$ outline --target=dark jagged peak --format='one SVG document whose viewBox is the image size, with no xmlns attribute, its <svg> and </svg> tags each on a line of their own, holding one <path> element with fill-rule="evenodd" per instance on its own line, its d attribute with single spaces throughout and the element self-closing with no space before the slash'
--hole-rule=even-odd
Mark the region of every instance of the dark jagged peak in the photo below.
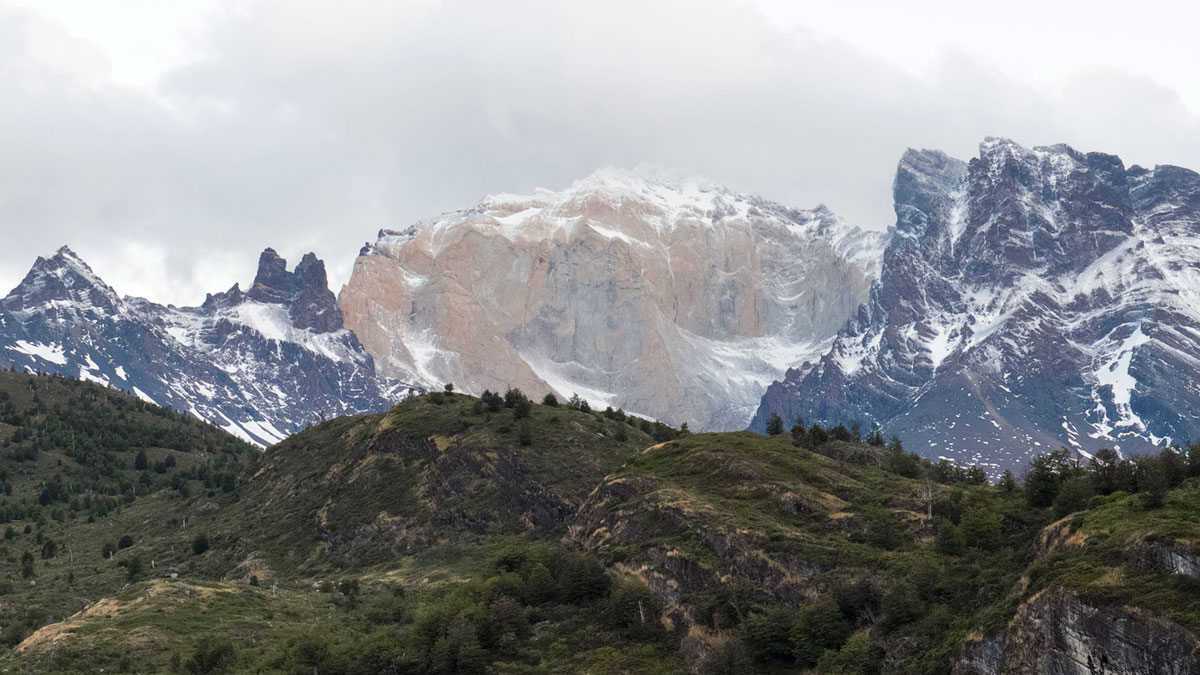
<svg viewBox="0 0 1200 675">
<path fill-rule="evenodd" d="M 954 201 L 964 192 L 967 175 L 967 164 L 940 151 L 908 149 L 904 154 L 899 163 L 893 185 L 893 192 L 897 222 L 897 234 L 919 238 L 925 235 L 932 221 L 936 220 L 951 230 L 959 224 L 950 221 L 962 215 L 953 212 Z"/>
<path fill-rule="evenodd" d="M 1160 165 L 1151 170 L 1136 166 L 1130 168 L 1128 174 L 1132 199 L 1143 223 L 1164 231 L 1181 230 L 1188 232 L 1200 232 L 1200 221 L 1191 215 L 1200 212 L 1200 173 L 1176 166 Z"/>
<path fill-rule="evenodd" d="M 51 258 L 38 257 L 24 279 L 2 302 L 5 311 L 31 311 L 50 307 L 67 309 L 61 305 L 73 305 L 75 309 L 93 308 L 106 311 L 116 311 L 121 301 L 116 292 L 109 286 L 75 253 L 68 246 L 62 246 Z"/>
<path fill-rule="evenodd" d="M 241 290 L 239 284 L 235 283 L 228 291 L 211 294 L 207 294 L 204 302 L 201 308 L 206 312 L 212 312 L 220 309 L 234 306 L 241 303 L 245 299 L 245 295 Z"/>
<path fill-rule="evenodd" d="M 260 256 L 258 269 L 254 283 L 244 297 L 257 302 L 287 305 L 294 327 L 301 329 L 308 329 L 318 332 L 332 332 L 343 328 L 343 318 L 335 296 L 329 288 L 324 263 L 311 252 L 304 256 L 293 272 L 288 272 L 286 261 L 270 248 L 266 248 Z"/>
</svg>

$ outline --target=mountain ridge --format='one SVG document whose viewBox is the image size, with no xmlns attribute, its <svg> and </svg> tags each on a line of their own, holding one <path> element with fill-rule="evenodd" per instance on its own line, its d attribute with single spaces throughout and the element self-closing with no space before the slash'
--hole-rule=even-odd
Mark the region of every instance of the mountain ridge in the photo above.
<svg viewBox="0 0 1200 675">
<path fill-rule="evenodd" d="M 0 364 L 25 370 L 60 373 L 128 390 L 148 402 L 168 405 L 211 422 L 260 446 L 269 445 L 310 424 L 338 414 L 384 409 L 411 390 L 406 384 L 376 377 L 372 358 L 342 324 L 342 315 L 328 286 L 323 262 L 310 253 L 291 271 L 271 248 L 262 253 L 254 284 L 244 294 L 237 284 L 223 293 L 209 294 L 200 307 L 163 306 L 145 299 L 119 296 L 77 255 L 65 245 L 49 258 L 39 257 L 25 278 L 0 303 Z"/>
<path fill-rule="evenodd" d="M 1148 451 L 1170 441 L 1183 442 L 1200 434 L 1200 401 L 1187 387 L 1175 385 L 1167 373 L 1200 363 L 1200 306 L 1193 299 L 1200 257 L 1200 175 L 1179 167 L 1125 168 L 1118 157 L 1102 153 L 1082 153 L 1064 145 L 1025 148 L 1007 139 L 989 138 L 980 145 L 980 155 L 966 164 L 936 151 L 908 151 L 900 163 L 894 188 L 898 223 L 870 301 L 844 326 L 829 352 L 806 367 L 795 369 L 768 389 L 750 428 L 762 430 L 771 412 L 820 423 L 878 422 L 913 443 L 962 462 L 990 461 L 994 470 L 1021 465 L 1032 452 L 1061 445 L 1089 453 L 1107 445 L 1127 453 Z"/>
</svg>

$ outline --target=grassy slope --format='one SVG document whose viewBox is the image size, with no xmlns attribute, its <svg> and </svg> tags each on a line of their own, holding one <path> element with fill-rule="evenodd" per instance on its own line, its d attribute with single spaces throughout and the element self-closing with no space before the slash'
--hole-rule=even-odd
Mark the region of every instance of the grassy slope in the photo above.
<svg viewBox="0 0 1200 675">
<path fill-rule="evenodd" d="M 1028 508 L 1021 493 L 989 487 L 934 486 L 932 522 L 925 515 L 924 483 L 880 469 L 876 449 L 833 444 L 816 453 L 794 447 L 788 438 L 738 433 L 693 435 L 658 444 L 639 430 L 599 415 L 534 405 L 528 422 L 532 444 L 520 445 L 521 425 L 510 410 L 480 411 L 472 397 L 452 396 L 440 405 L 423 396 L 384 414 L 333 420 L 264 452 L 234 492 L 208 491 L 197 481 L 188 499 L 169 489 L 154 491 L 98 521 L 44 522 L 45 531 L 88 552 L 83 560 L 38 560 L 38 586 L 15 585 L 5 607 L 46 607 L 54 619 L 104 595 L 112 598 L 29 641 L 26 652 L 0 662 L 14 672 L 85 672 L 99 663 L 146 672 L 185 668 L 210 637 L 234 649 L 224 666 L 233 672 L 311 672 L 317 657 L 323 672 L 359 672 L 362 653 L 375 651 L 418 672 L 444 672 L 443 643 L 461 624 L 483 629 L 499 597 L 516 598 L 530 630 L 487 652 L 494 672 L 678 672 L 683 664 L 669 645 L 747 643 L 751 659 L 790 641 L 788 631 L 803 607 L 832 602 L 893 658 L 893 672 L 942 673 L 967 635 L 1000 631 L 1022 600 L 1051 585 L 1068 587 L 1094 603 L 1144 606 L 1200 632 L 1200 600 L 1193 581 L 1144 569 L 1128 552 L 1146 540 L 1191 547 L 1200 540 L 1200 487 L 1193 480 L 1168 495 L 1164 509 L 1146 510 L 1136 495 L 1110 495 L 1046 531 L 1066 530 L 1065 543 L 1041 544 L 1051 511 Z M 615 572 L 615 586 L 589 595 L 536 597 L 538 587 L 565 589 L 592 558 Z M 127 587 L 120 560 L 133 555 L 159 563 L 159 571 Z M 352 579 L 363 585 L 355 601 L 313 589 L 314 581 Z M 99 559 L 99 544 L 128 530 L 138 543 L 112 560 Z M 672 637 L 635 618 L 657 602 L 679 632 Z M 750 666 L 761 673 L 796 670 L 789 654 L 776 653 Z M 31 547 L 30 533 L 7 543 L 6 572 L 16 582 L 18 551 Z M 62 456 L 44 451 L 30 477 L 56 470 Z M 938 544 L 934 533 L 951 524 L 962 538 L 952 550 Z M 191 537 L 203 530 L 213 549 L 199 557 L 190 552 Z M 592 552 L 582 563 L 572 558 L 563 538 Z M 14 483 L 14 499 L 34 497 L 34 485 Z M 178 581 L 162 580 L 163 565 L 174 566 Z M 446 619 L 434 629 L 422 622 L 435 614 Z M 639 596 L 639 577 L 655 592 Z"/>
<path fill-rule="evenodd" d="M 532 443 L 520 444 L 521 421 L 508 409 L 479 412 L 472 397 L 451 396 L 438 405 L 427 399 L 411 400 L 384 414 L 341 418 L 314 428 L 264 452 L 234 492 L 184 500 L 167 490 L 143 497 L 98 525 L 78 524 L 81 540 L 100 542 L 112 531 L 131 532 L 138 544 L 111 561 L 95 562 L 81 572 L 96 592 L 78 599 L 76 609 L 101 596 L 110 596 L 86 611 L 35 635 L 3 664 L 13 672 L 93 672 L 97 665 L 142 672 L 188 670 L 188 660 L 211 639 L 231 646 L 235 655 L 222 666 L 236 672 L 282 671 L 313 672 L 310 664 L 296 662 L 298 652 L 321 651 L 323 672 L 353 671 L 374 639 L 390 645 L 388 658 L 409 658 L 438 673 L 414 626 L 414 618 L 448 603 L 469 614 L 495 599 L 498 587 L 516 583 L 496 563 L 558 539 L 566 523 L 548 518 L 541 529 L 522 511 L 544 503 L 574 509 L 605 475 L 652 441 L 648 435 L 621 422 L 557 407 L 534 406 L 528 421 Z M 536 635 L 524 635 L 518 646 L 494 653 L 498 672 L 680 672 L 681 663 L 660 634 L 630 638 L 619 625 L 598 617 L 611 615 L 611 598 L 603 593 L 595 598 L 522 600 L 526 617 L 540 626 Z M 116 561 L 131 554 L 158 560 L 159 570 L 129 585 Z M 314 583 L 357 579 L 363 589 L 350 606 L 342 594 L 317 592 Z M 203 531 L 213 548 L 199 557 L 190 552 L 191 537 Z M 164 518 L 165 513 L 190 514 L 188 528 L 180 531 L 181 517 Z M 555 579 L 563 573 L 546 561 Z M 42 575 L 60 582 L 62 572 Z M 169 568 L 179 577 L 163 579 Z"/>
<path fill-rule="evenodd" d="M 149 570 L 152 559 L 160 571 L 175 565 L 184 573 L 204 566 L 188 556 L 194 529 L 184 528 L 182 519 L 208 500 L 203 475 L 217 476 L 216 467 L 236 473 L 239 461 L 250 457 L 253 449 L 210 425 L 142 402 L 121 392 L 68 379 L 32 376 L 0 371 L 0 388 L 17 417 L 0 424 L 0 471 L 12 492 L 0 498 L 0 510 L 15 518 L 1 527 L 8 531 L 0 544 L 0 616 L 5 642 L 12 642 L 24 632 L 48 620 L 60 619 L 101 597 L 119 591 L 129 580 L 128 570 L 118 564 L 138 557 Z M 151 466 L 174 456 L 176 465 L 160 473 L 133 469 L 137 452 L 145 452 Z M 58 479 L 71 494 L 43 506 L 38 501 L 48 482 Z M 104 543 L 115 544 L 126 534 L 136 543 L 108 559 L 101 556 Z M 34 576 L 26 577 L 21 567 L 25 552 L 34 557 Z M 57 554 L 44 558 L 43 545 L 48 539 L 57 543 Z M 192 496 L 185 499 L 180 490 L 167 488 L 173 482 Z M 25 458 L 24 451 L 38 446 L 35 457 Z M 14 441 L 28 431 L 28 439 Z"/>
<path fill-rule="evenodd" d="M 1177 546 L 1193 555 L 1200 554 L 1200 481 L 1193 479 L 1167 494 L 1163 508 L 1145 509 L 1139 495 L 1117 493 L 1095 499 L 1093 508 L 1069 516 L 1053 526 L 1053 530 L 1063 532 L 1065 540 L 1051 548 L 1029 569 L 1030 593 L 1056 586 L 1072 589 L 1096 606 L 1130 606 L 1143 608 L 1170 618 L 1194 633 L 1200 634 L 1200 580 L 1180 574 L 1167 574 L 1147 567 L 1137 554 L 1139 546 L 1149 543 L 1166 546 Z"/>
<path fill-rule="evenodd" d="M 255 539 L 272 561 L 289 571 L 312 575 L 347 566 L 394 565 L 397 559 L 417 551 L 435 559 L 489 535 L 514 535 L 533 529 L 553 534 L 604 476 L 620 467 L 629 456 L 652 442 L 648 435 L 619 422 L 558 407 L 534 406 L 528 420 L 515 420 L 511 409 L 478 412 L 474 398 L 456 394 L 438 405 L 425 397 L 405 402 L 387 413 L 337 419 L 289 439 L 265 452 L 242 494 L 247 515 L 273 524 L 269 535 Z M 523 447 L 519 441 L 520 427 L 528 422 L 532 443 Z M 616 441 L 620 429 L 627 440 Z"/>
</svg>

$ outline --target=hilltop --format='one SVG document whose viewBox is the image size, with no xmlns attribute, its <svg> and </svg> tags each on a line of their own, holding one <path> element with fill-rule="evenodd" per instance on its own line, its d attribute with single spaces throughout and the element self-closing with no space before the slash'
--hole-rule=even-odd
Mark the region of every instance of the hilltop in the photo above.
<svg viewBox="0 0 1200 675">
<path fill-rule="evenodd" d="M 245 467 L 234 480 L 187 474 L 184 490 L 152 482 L 102 517 L 19 515 L 7 555 L 11 584 L 1 601 L 28 608 L 10 642 L 41 625 L 0 662 L 10 672 L 91 672 L 98 668 L 165 672 L 666 673 L 940 673 L 1057 672 L 1090 658 L 1118 672 L 1157 672 L 1166 667 L 1199 668 L 1200 585 L 1200 452 L 1170 453 L 1133 462 L 1102 454 L 1092 466 L 1078 466 L 1064 452 L 1040 457 L 1022 486 L 1008 476 L 990 486 L 982 470 L 930 463 L 872 430 L 865 443 L 854 429 L 801 428 L 764 437 L 747 432 L 693 434 L 632 417 L 618 410 L 592 411 L 580 401 L 537 405 L 513 390 L 483 398 L 437 392 L 412 398 L 385 413 L 340 418 L 309 428 L 250 459 L 234 446 L 205 466 Z M 20 583 L 20 554 L 36 534 L 93 544 L 85 562 L 34 558 L 36 587 Z M 127 529 L 133 542 L 104 559 L 103 540 Z M 151 449 L 146 470 L 124 469 L 137 485 L 159 465 L 159 451 Z M 69 385 L 146 406 L 92 384 Z"/>
</svg>

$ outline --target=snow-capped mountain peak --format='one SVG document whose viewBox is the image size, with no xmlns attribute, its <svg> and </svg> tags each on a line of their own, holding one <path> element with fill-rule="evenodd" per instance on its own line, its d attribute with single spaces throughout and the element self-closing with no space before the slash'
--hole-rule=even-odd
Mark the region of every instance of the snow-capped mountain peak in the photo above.
<svg viewBox="0 0 1200 675">
<path fill-rule="evenodd" d="M 0 364 L 41 372 L 56 372 L 128 390 L 147 401 L 189 412 L 259 445 L 269 445 L 304 426 L 336 415 L 383 410 L 409 390 L 403 383 L 376 377 L 373 360 L 342 324 L 342 315 L 327 285 L 323 263 L 310 253 L 291 273 L 273 250 L 264 251 L 252 289 L 243 294 L 237 284 L 224 293 L 210 294 L 200 308 L 167 307 L 139 298 L 122 298 L 65 246 L 50 258 L 39 258 L 23 281 L 0 305 Z"/>
<path fill-rule="evenodd" d="M 815 367 L 794 372 L 768 390 L 754 423 L 760 429 L 771 412 L 827 423 L 877 421 L 935 456 L 989 463 L 997 468 L 1022 466 L 1028 454 L 1065 445 L 1085 452 L 1108 446 L 1127 453 L 1200 436 L 1200 394 L 1169 377 L 1200 362 L 1200 175 L 1177 167 L 1129 168 L 1113 155 L 1081 152 L 1064 145 L 1027 148 L 1006 139 L 990 138 L 981 143 L 979 156 L 966 163 L 932 151 L 908 151 L 900 162 L 894 187 L 898 233 L 885 252 L 880 280 L 863 312 L 844 327 L 830 350 Z"/>
<path fill-rule="evenodd" d="M 53 308 L 69 311 L 82 311 L 90 309 L 105 311 L 116 311 L 120 305 L 120 298 L 114 290 L 99 278 L 85 262 L 67 246 L 62 246 L 49 258 L 39 256 L 23 280 L 1 302 L 5 311 L 16 312 Z"/>
<path fill-rule="evenodd" d="M 578 393 L 601 405 L 612 405 L 702 430 L 743 427 L 763 387 L 789 365 L 822 350 L 842 322 L 858 308 L 878 270 L 879 255 L 887 234 L 860 231 L 825 208 L 794 209 L 676 170 L 644 165 L 632 169 L 604 168 L 557 191 L 541 189 L 530 195 L 495 194 L 466 209 L 422 221 L 402 232 L 384 231 L 375 243 L 365 247 L 339 300 L 347 322 L 375 357 L 383 372 L 431 387 L 450 380 L 467 393 L 516 386 L 536 392 Z"/>
</svg>

